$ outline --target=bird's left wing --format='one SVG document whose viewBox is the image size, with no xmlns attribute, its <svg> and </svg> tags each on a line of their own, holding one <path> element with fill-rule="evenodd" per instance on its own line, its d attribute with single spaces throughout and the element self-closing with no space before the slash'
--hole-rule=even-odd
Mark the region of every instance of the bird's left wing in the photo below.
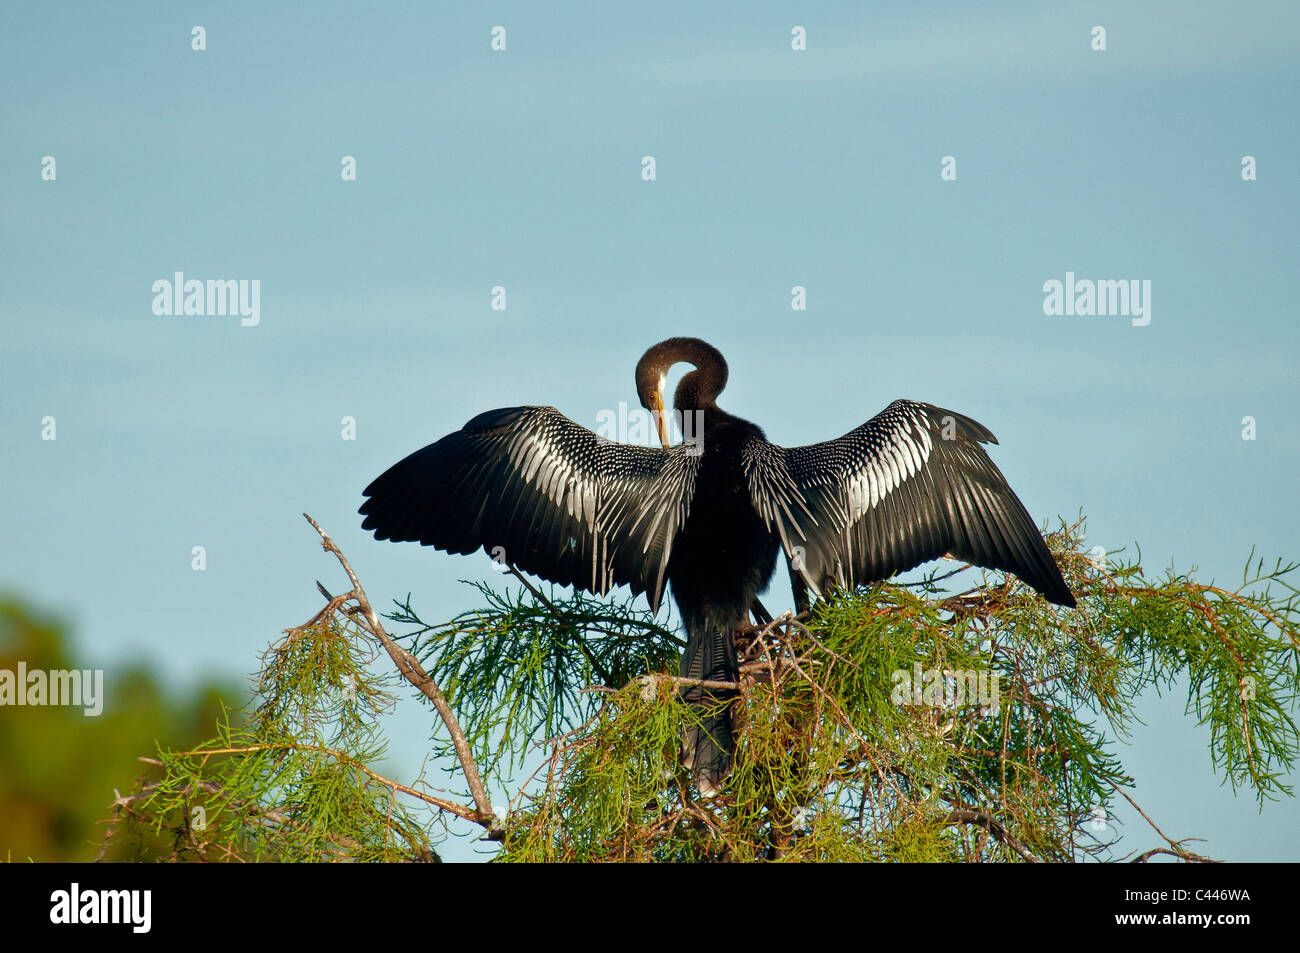
<svg viewBox="0 0 1300 953">
<path fill-rule="evenodd" d="M 673 541 L 687 516 L 700 458 L 679 447 L 669 450 L 614 443 L 577 424 L 551 407 L 514 407 L 482 413 L 459 430 L 397 462 L 364 490 L 363 527 L 380 539 L 415 542 L 466 555 L 481 547 L 493 556 L 550 581 L 602 594 L 617 584 L 629 584 L 634 594 L 645 592 L 656 612 L 665 587 L 665 573 Z"/>
<path fill-rule="evenodd" d="M 1053 602 L 1071 607 L 1076 603 L 1032 518 L 979 444 L 997 442 L 992 433 L 970 418 L 927 404 L 899 399 L 862 426 L 836 440 L 798 448 L 781 448 L 756 438 L 745 449 L 744 466 L 754 507 L 780 537 L 791 564 L 815 595 L 822 596 L 829 581 L 847 587 L 883 579 L 949 553 L 980 566 L 1013 572 Z"/>
</svg>

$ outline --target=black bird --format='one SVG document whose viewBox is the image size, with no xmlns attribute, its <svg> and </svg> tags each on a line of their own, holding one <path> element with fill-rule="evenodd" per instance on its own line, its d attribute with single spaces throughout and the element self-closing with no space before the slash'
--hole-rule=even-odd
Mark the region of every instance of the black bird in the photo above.
<svg viewBox="0 0 1300 953">
<path fill-rule="evenodd" d="M 459 430 L 396 463 L 364 489 L 363 526 L 379 539 L 415 542 L 466 555 L 481 548 L 536 576 L 600 594 L 621 583 L 646 596 L 656 612 L 669 581 L 687 632 L 682 677 L 734 682 L 738 671 L 732 636 L 772 577 L 780 550 L 786 555 L 797 600 L 881 579 L 949 553 L 970 563 L 1014 573 L 1056 605 L 1076 603 L 1030 515 L 979 444 L 997 442 L 992 433 L 972 419 L 928 404 L 898 399 L 869 421 L 839 439 L 797 448 L 769 444 L 760 428 L 720 409 L 715 401 L 728 380 L 722 353 L 698 338 L 671 338 L 649 349 L 635 368 L 638 397 L 656 418 L 663 449 L 609 442 L 549 407 L 514 407 L 482 413 Z M 700 706 L 700 728 L 687 728 L 682 755 L 703 794 L 714 794 L 729 767 L 732 748 L 729 691 L 686 688 L 682 696 Z M 662 396 L 668 370 L 681 361 L 695 366 L 678 384 L 674 405 L 693 441 L 670 447 Z"/>
</svg>

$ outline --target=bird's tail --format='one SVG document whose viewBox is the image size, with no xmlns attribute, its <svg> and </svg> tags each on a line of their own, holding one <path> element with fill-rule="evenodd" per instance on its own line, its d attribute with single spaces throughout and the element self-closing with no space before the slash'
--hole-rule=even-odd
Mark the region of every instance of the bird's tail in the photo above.
<svg viewBox="0 0 1300 953">
<path fill-rule="evenodd" d="M 720 791 L 722 782 L 730 769 L 734 745 L 730 703 L 739 695 L 738 691 L 685 685 L 681 690 L 683 700 L 692 704 L 698 719 L 688 722 L 684 730 L 682 757 L 702 795 L 710 798 Z M 732 631 L 712 632 L 689 638 L 681 663 L 681 677 L 711 681 L 733 682 L 739 676 Z"/>
</svg>

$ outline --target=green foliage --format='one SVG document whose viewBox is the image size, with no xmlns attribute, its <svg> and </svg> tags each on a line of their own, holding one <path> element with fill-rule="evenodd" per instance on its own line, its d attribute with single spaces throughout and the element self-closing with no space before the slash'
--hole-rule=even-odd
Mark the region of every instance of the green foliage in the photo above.
<svg viewBox="0 0 1300 953">
<path fill-rule="evenodd" d="M 368 766 L 384 755 L 378 724 L 393 702 L 384 686 L 392 677 L 373 675 L 374 646 L 338 615 L 329 614 L 300 630 L 294 630 L 265 654 L 257 692 L 260 703 L 242 726 L 223 718 L 217 737 L 189 751 L 159 753 L 164 779 L 144 786 L 130 805 L 128 823 L 173 830 L 178 860 L 359 861 L 434 860 L 424 823 L 403 795 L 403 787 L 387 780 Z"/>
<path fill-rule="evenodd" d="M 479 824 L 500 844 L 498 861 L 989 861 L 1118 859 L 1113 833 L 1093 829 L 1133 787 L 1111 741 L 1129 732 L 1140 692 L 1187 686 L 1186 711 L 1207 729 L 1211 764 L 1225 779 L 1263 799 L 1291 795 L 1283 780 L 1297 756 L 1296 700 L 1300 677 L 1300 597 L 1291 582 L 1296 565 L 1256 566 L 1232 592 L 1174 572 L 1149 580 L 1136 560 L 1098 565 L 1084 555 L 1082 525 L 1076 524 L 1049 538 L 1080 608 L 1054 607 L 1019 583 L 995 574 L 961 595 L 946 595 L 938 584 L 954 575 L 860 589 L 818 604 L 810 618 L 783 618 L 736 632 L 743 668 L 732 716 L 738 732 L 735 764 L 719 797 L 701 798 L 679 758 L 683 724 L 701 713 L 678 698 L 679 639 L 643 610 L 585 597 L 476 587 L 483 606 L 442 624 L 425 624 L 406 598 L 388 619 L 414 628 L 404 636 L 457 715 L 438 722 L 435 752 L 455 771 L 466 764 L 450 737 L 461 728 L 480 772 L 498 789 L 520 768 L 527 770 L 504 817 L 381 777 L 367 766 L 379 756 L 378 732 L 390 689 L 369 672 L 376 621 L 354 591 L 268 653 L 255 718 L 196 752 L 163 756 L 167 772 L 142 814 L 179 816 L 199 802 L 208 806 L 208 827 L 193 848 L 195 854 L 280 859 L 430 859 L 426 808 Z M 1157 849 L 1189 859 L 1201 859 L 1161 833 Z M 412 686 L 422 685 L 419 667 L 399 662 Z"/>
<path fill-rule="evenodd" d="M 899 585 L 881 585 L 820 604 L 806 624 L 781 620 L 741 636 L 747 660 L 736 763 L 723 797 L 702 801 L 692 790 L 675 751 L 682 718 L 689 716 L 662 679 L 650 704 L 639 682 L 608 696 L 590 724 L 550 752 L 546 785 L 512 816 L 502 860 L 987 860 L 1111 858 L 1115 846 L 1093 829 L 1094 818 L 1108 816 L 1131 783 L 1105 734 L 1125 735 L 1137 696 L 1148 686 L 1167 691 L 1181 678 L 1189 687 L 1187 710 L 1210 729 L 1211 762 L 1233 785 L 1247 784 L 1261 800 L 1291 793 L 1281 779 L 1295 762 L 1297 731 L 1292 718 L 1300 676 L 1300 642 L 1293 565 L 1252 573 L 1234 593 L 1173 573 L 1153 584 L 1135 562 L 1101 567 L 1079 554 L 1083 529 L 1077 524 L 1053 539 L 1081 607 L 1069 611 L 1049 604 L 1021 585 L 998 580 L 965 598 L 927 599 Z M 956 704 L 942 692 L 899 704 L 900 675 L 939 673 L 984 673 L 997 684 L 996 704 Z M 1196 857 L 1171 841 L 1166 849 Z"/>
<path fill-rule="evenodd" d="M 576 592 L 561 600 L 530 587 L 502 594 L 481 583 L 473 584 L 485 604 L 481 609 L 464 612 L 442 625 L 427 625 L 410 606 L 410 594 L 387 618 L 399 624 L 415 625 L 413 650 L 431 670 L 447 698 L 452 703 L 482 772 L 516 767 L 538 741 L 556 735 L 587 719 L 594 709 L 586 688 L 593 685 L 619 687 L 642 672 L 663 670 L 674 663 L 683 644 L 676 634 L 656 622 L 649 610 L 635 608 L 633 599 L 617 605 Z M 436 748 L 441 755 L 455 760 L 449 741 Z"/>
</svg>

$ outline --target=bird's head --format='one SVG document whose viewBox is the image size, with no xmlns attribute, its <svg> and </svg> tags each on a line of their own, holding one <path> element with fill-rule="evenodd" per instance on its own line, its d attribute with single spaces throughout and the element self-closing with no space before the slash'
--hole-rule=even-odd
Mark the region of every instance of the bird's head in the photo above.
<svg viewBox="0 0 1300 953">
<path fill-rule="evenodd" d="M 677 337 L 665 340 L 647 350 L 638 363 L 636 370 L 636 387 L 641 404 L 654 415 L 662 446 L 668 450 L 669 440 L 664 401 L 664 392 L 668 372 L 673 365 L 683 362 L 693 364 L 696 369 L 686 375 L 678 385 L 673 405 L 677 411 L 697 410 L 714 405 L 717 396 L 725 386 L 728 372 L 725 360 L 717 349 L 697 338 Z"/>
</svg>

